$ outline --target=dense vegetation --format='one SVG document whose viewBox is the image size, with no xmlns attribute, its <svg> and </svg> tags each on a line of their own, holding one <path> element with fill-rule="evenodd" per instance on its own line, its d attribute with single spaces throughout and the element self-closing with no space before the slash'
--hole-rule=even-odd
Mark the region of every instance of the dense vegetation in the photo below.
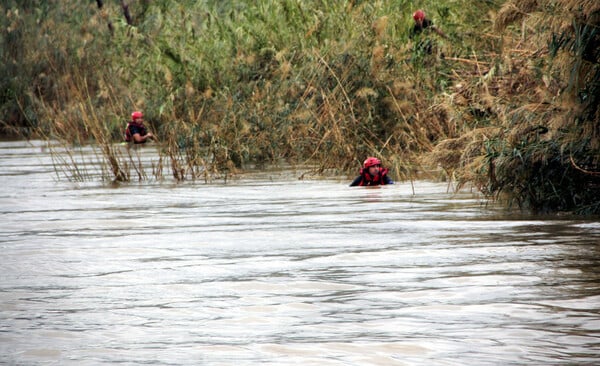
<svg viewBox="0 0 600 366">
<path fill-rule="evenodd" d="M 331 1 L 327 0 L 197 1 L 7 1 L 0 4 L 0 85 L 0 116 L 3 133 L 57 140 L 71 146 L 93 144 L 99 147 L 112 180 L 132 180 L 129 163 L 113 146 L 121 141 L 124 124 L 132 110 L 143 110 L 154 132 L 158 133 L 161 154 L 176 180 L 193 179 L 231 172 L 251 165 L 284 161 L 294 164 L 306 162 L 318 167 L 314 174 L 345 173 L 352 175 L 367 155 L 381 156 L 397 179 L 409 179 L 441 167 L 442 177 L 463 185 L 470 182 L 487 195 L 536 210 L 600 213 L 600 5 L 596 0 L 430 1 Z M 421 7 L 447 35 L 446 39 L 429 32 L 411 39 L 412 11 Z"/>
</svg>

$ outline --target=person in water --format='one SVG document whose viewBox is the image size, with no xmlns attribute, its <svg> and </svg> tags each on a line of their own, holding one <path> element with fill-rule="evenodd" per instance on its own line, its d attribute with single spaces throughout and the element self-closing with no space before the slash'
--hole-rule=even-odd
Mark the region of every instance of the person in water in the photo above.
<svg viewBox="0 0 600 366">
<path fill-rule="evenodd" d="M 156 138 L 151 132 L 148 132 L 143 122 L 143 113 L 139 111 L 134 111 L 131 115 L 131 121 L 127 125 L 125 133 L 125 142 L 133 142 L 136 144 L 142 144 L 147 142 L 147 140 Z"/>
<path fill-rule="evenodd" d="M 386 168 L 382 168 L 381 161 L 377 158 L 373 157 L 369 157 L 364 161 L 363 166 L 360 170 L 360 175 L 354 179 L 350 186 L 374 186 L 381 185 L 394 184 L 393 180 L 388 176 L 387 177 L 388 169 Z"/>
</svg>

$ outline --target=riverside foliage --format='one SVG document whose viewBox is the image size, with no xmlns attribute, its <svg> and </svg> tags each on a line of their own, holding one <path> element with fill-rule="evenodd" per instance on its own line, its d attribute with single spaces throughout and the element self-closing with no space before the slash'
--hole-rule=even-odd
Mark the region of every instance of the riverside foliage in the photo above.
<svg viewBox="0 0 600 366">
<path fill-rule="evenodd" d="M 248 166 L 284 162 L 316 165 L 315 174 L 348 173 L 351 177 L 366 155 L 378 155 L 391 165 L 394 177 L 407 180 L 440 167 L 439 177 L 455 181 L 457 187 L 472 183 L 486 195 L 536 210 L 600 213 L 600 6 L 596 0 L 456 1 L 330 1 L 326 0 L 198 1 L 6 1 L 1 4 L 0 118 L 4 132 L 62 141 L 66 145 L 96 144 L 106 165 L 106 179 L 125 181 L 146 175 L 131 173 L 130 157 L 122 156 L 114 146 L 121 141 L 125 121 L 132 110 L 143 110 L 159 140 L 161 162 L 154 174 L 161 177 L 163 166 L 177 179 L 210 179 Z M 448 38 L 425 33 L 416 39 L 409 38 L 413 11 L 422 7 Z"/>
</svg>

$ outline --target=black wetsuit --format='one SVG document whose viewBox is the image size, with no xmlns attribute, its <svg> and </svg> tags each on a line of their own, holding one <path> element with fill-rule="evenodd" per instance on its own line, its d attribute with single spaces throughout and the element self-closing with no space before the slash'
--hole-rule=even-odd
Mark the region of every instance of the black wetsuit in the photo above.
<svg viewBox="0 0 600 366">
<path fill-rule="evenodd" d="M 133 122 L 129 122 L 127 126 L 126 136 L 125 139 L 128 143 L 132 141 L 137 144 L 140 143 L 144 143 L 147 141 L 140 142 L 136 142 L 134 138 L 132 137 L 137 133 L 141 135 L 139 136 L 144 136 L 147 134 L 147 130 L 145 126 L 142 124 L 135 123 Z"/>
<path fill-rule="evenodd" d="M 412 29 L 411 28 L 410 37 L 411 39 L 422 32 L 427 28 L 433 26 L 433 22 L 426 18 L 424 18 L 421 25 L 415 23 Z"/>
</svg>

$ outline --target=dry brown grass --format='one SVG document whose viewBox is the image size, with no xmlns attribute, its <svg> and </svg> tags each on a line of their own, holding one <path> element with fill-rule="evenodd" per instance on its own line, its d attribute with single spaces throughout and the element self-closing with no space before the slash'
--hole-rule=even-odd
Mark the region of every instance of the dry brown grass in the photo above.
<svg viewBox="0 0 600 366">
<path fill-rule="evenodd" d="M 424 161 L 430 164 L 437 164 L 461 186 L 466 182 L 471 182 L 484 192 L 496 197 L 503 196 L 523 206 L 541 210 L 569 209 L 581 204 L 581 212 L 598 212 L 599 206 L 596 193 L 600 186 L 595 173 L 600 170 L 600 160 L 598 151 L 600 132 L 600 113 L 596 103 L 580 101 L 581 93 L 597 94 L 600 90 L 593 85 L 599 74 L 594 71 L 599 60 L 581 58 L 578 47 L 588 41 L 582 37 L 594 34 L 593 28 L 600 25 L 600 17 L 592 15 L 600 8 L 599 2 L 586 2 L 563 1 L 555 3 L 540 0 L 536 1 L 508 1 L 495 16 L 494 29 L 502 33 L 502 43 L 495 62 L 490 64 L 475 59 L 454 61 L 474 65 L 473 69 L 462 67 L 454 71 L 456 76 L 455 92 L 441 101 L 448 113 L 472 125 L 482 117 L 491 119 L 497 127 L 476 128 L 455 138 L 442 141 Z M 580 27 L 579 33 L 574 27 Z"/>
</svg>

